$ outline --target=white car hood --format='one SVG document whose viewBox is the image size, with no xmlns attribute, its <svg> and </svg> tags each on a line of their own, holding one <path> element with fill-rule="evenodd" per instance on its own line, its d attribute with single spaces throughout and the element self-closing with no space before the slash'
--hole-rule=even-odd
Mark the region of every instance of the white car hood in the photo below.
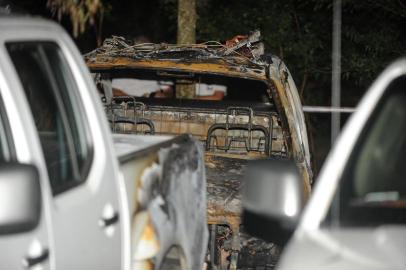
<svg viewBox="0 0 406 270">
<path fill-rule="evenodd" d="M 281 259 L 277 268 L 279 270 L 302 270 L 306 269 L 313 270 L 352 270 L 375 269 L 406 269 L 406 226 L 386 226 L 376 228 L 338 229 L 322 229 L 310 232 L 297 232 L 284 251 Z"/>
</svg>

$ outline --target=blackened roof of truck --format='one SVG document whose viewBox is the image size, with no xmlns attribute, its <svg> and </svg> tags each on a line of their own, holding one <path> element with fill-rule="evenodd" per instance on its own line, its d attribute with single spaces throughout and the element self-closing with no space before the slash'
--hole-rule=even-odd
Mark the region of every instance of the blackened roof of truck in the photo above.
<svg viewBox="0 0 406 270">
<path fill-rule="evenodd" d="M 147 59 L 154 60 L 173 60 L 196 61 L 207 61 L 219 59 L 224 60 L 230 64 L 246 64 L 256 66 L 256 68 L 268 64 L 272 61 L 271 56 L 265 54 L 258 57 L 248 57 L 236 51 L 231 54 L 226 54 L 227 47 L 219 42 L 213 41 L 197 44 L 184 45 L 161 43 L 157 44 L 149 43 L 134 44 L 130 41 L 118 36 L 114 36 L 105 40 L 102 46 L 84 55 L 84 56 L 87 61 L 93 61 L 98 57 L 123 57 L 136 60 L 143 60 Z"/>
<path fill-rule="evenodd" d="M 267 68 L 272 62 L 273 55 L 257 53 L 263 51 L 263 44 L 262 49 L 258 49 L 258 42 L 251 44 L 245 41 L 243 45 L 237 43 L 234 49 L 215 41 L 210 41 L 198 44 L 191 44 L 185 45 L 161 43 L 157 44 L 149 43 L 135 44 L 121 37 L 114 36 L 105 40 L 102 46 L 84 55 L 87 64 L 92 71 L 101 70 L 135 68 L 140 68 L 170 70 L 224 75 L 263 80 L 267 80 Z"/>
</svg>

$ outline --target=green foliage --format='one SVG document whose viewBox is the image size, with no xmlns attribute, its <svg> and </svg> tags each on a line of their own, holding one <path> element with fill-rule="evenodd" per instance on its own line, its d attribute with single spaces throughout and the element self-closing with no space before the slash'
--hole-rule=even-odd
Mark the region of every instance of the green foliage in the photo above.
<svg viewBox="0 0 406 270">
<path fill-rule="evenodd" d="M 206 0 L 200 2 L 198 11 L 199 17 L 197 27 L 197 34 L 198 40 L 224 40 L 238 34 L 243 34 L 255 29 L 260 29 L 268 51 L 281 57 L 288 65 L 300 90 L 305 104 L 329 104 L 331 72 L 332 15 L 332 0 L 286 0 L 282 1 L 270 0 L 258 0 L 254 1 L 238 0 Z M 358 89 L 365 89 L 385 66 L 391 61 L 403 54 L 406 43 L 406 39 L 402 38 L 405 31 L 406 6 L 402 1 L 370 0 L 361 1 L 353 0 L 343 0 L 342 53 L 342 79 L 345 86 L 344 93 L 351 92 L 358 96 L 362 93 Z M 343 98 L 344 104 L 347 99 Z"/>
<path fill-rule="evenodd" d="M 357 85 L 365 87 L 370 84 L 375 77 L 393 60 L 403 55 L 406 41 L 403 37 L 405 33 L 405 28 L 406 19 L 405 14 L 406 8 L 401 5 L 402 1 L 386 1 L 379 0 L 375 1 L 367 1 L 367 6 L 361 6 L 357 3 L 352 6 L 347 6 L 343 15 L 342 40 L 342 51 L 343 80 L 351 80 Z"/>
<path fill-rule="evenodd" d="M 229 1 L 224 0 L 209 1 L 199 10 L 198 31 L 198 38 L 202 40 L 230 38 L 237 34 L 243 34 L 255 29 L 260 29 L 268 51 L 281 57 L 288 65 L 297 82 L 303 82 L 305 77 L 320 80 L 328 80 L 326 74 L 330 69 L 331 34 L 330 15 L 323 12 L 314 17 L 315 5 L 310 1 L 296 1 L 290 0 L 280 1 L 264 0 L 255 2 L 240 0 Z"/>
</svg>

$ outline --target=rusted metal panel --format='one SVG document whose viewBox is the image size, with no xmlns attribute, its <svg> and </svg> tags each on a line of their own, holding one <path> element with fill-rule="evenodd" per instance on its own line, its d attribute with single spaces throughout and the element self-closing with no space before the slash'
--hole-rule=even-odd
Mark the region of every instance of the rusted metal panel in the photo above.
<svg viewBox="0 0 406 270">
<path fill-rule="evenodd" d="M 111 69 L 136 69 L 134 68 L 204 73 L 238 77 L 243 78 L 267 81 L 268 79 L 266 60 L 254 57 L 248 57 L 246 51 L 240 52 L 236 49 L 231 50 L 227 47 L 219 43 L 214 44 L 210 43 L 197 44 L 185 46 L 168 44 L 138 44 L 130 45 L 129 42 L 120 37 L 113 36 L 112 38 L 106 39 L 102 46 L 84 56 L 88 66 L 92 71 Z M 255 45 L 247 49 L 251 56 L 254 56 Z M 254 33 L 255 36 L 260 33 Z"/>
<path fill-rule="evenodd" d="M 231 227 L 232 231 L 238 232 L 241 221 L 241 214 L 242 210 L 240 188 L 241 190 L 241 181 L 245 171 L 247 160 L 229 157 L 206 154 L 205 158 L 207 182 L 208 204 L 208 220 L 209 224 L 225 224 Z"/>
<path fill-rule="evenodd" d="M 295 96 L 299 96 L 290 74 L 285 65 L 281 60 L 275 57 L 275 62 L 279 60 L 278 69 L 275 65 L 270 68 L 270 77 L 273 85 L 275 105 L 277 106 L 286 129 L 286 136 L 291 137 L 286 141 L 289 143 L 291 156 L 293 157 L 300 170 L 304 184 L 304 194 L 306 199 L 310 196 L 311 184 L 313 176 L 310 161 L 310 155 L 308 143 L 306 126 L 304 120 L 303 111 L 299 100 L 295 102 Z"/>
<path fill-rule="evenodd" d="M 265 69 L 260 67 L 255 68 L 246 68 L 239 66 L 230 65 L 226 62 L 217 60 L 215 63 L 199 62 L 189 62 L 186 60 L 175 61 L 163 60 L 137 60 L 121 57 L 100 57 L 98 58 L 90 59 L 86 62 L 89 68 L 94 71 L 109 69 L 116 69 L 131 68 L 152 69 L 183 72 L 198 72 L 204 74 L 215 74 L 250 79 L 263 80 L 267 80 Z"/>
<path fill-rule="evenodd" d="M 210 129 L 213 125 L 226 122 L 226 111 L 222 110 L 218 110 L 214 112 L 206 111 L 194 108 L 169 108 L 148 106 L 148 110 L 135 110 L 135 117 L 141 117 L 151 120 L 154 126 L 155 135 L 177 135 L 186 133 L 192 135 L 204 144 L 204 148 L 208 148 L 206 144 L 209 143 L 213 144 L 209 149 L 220 153 L 224 152 L 214 146 L 224 146 L 226 136 L 242 137 L 248 131 L 240 130 L 229 130 L 221 129 L 213 130 L 212 135 L 216 136 L 215 140 L 207 141 L 207 137 Z M 284 151 L 284 140 L 282 134 L 282 129 L 277 120 L 277 116 L 271 112 L 267 113 L 262 113 L 258 112 L 252 116 L 252 122 L 253 126 L 262 126 L 269 136 L 272 136 L 272 152 L 277 153 Z M 251 146 L 258 149 L 259 155 L 267 156 L 271 153 L 265 153 L 264 140 L 260 140 L 264 135 L 264 131 L 253 130 L 251 136 Z M 137 133 L 142 132 L 143 127 L 141 125 L 125 124 L 115 124 L 113 128 L 116 132 L 125 133 Z M 244 155 L 239 157 L 243 159 L 245 155 L 250 156 L 259 156 L 251 151 L 246 151 L 246 145 L 242 142 L 233 142 L 232 149 L 236 152 L 242 152 Z M 245 115 L 236 115 L 229 118 L 230 123 L 235 124 L 246 124 L 249 118 Z M 130 118 L 134 118 L 134 110 L 130 109 L 125 115 Z M 120 115 L 124 115 L 123 110 L 117 109 L 115 113 Z"/>
</svg>

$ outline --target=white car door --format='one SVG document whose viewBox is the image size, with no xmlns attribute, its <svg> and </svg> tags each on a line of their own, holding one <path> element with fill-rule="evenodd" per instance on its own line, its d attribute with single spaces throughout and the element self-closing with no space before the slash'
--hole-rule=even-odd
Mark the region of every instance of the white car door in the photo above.
<svg viewBox="0 0 406 270">
<path fill-rule="evenodd" d="M 0 268 L 9 270 L 26 269 L 38 269 L 45 270 L 52 269 L 53 255 L 50 251 L 52 247 L 50 232 L 50 220 L 47 196 L 42 196 L 39 203 L 39 220 L 37 224 L 32 224 L 27 228 L 21 228 L 22 223 L 7 224 L 7 215 L 14 211 L 14 217 L 21 216 L 24 212 L 34 210 L 29 207 L 19 207 L 19 203 L 27 204 L 24 200 L 28 194 L 23 186 L 7 185 L 7 181 L 19 181 L 17 173 L 7 177 L 4 173 L 8 165 L 19 163 L 31 164 L 38 168 L 35 156 L 40 150 L 38 141 L 35 136 L 33 123 L 27 122 L 26 116 L 29 116 L 27 105 L 24 101 L 19 99 L 17 88 L 19 84 L 17 78 L 12 74 L 4 45 L 3 32 L 0 26 L 0 173 L 1 177 L 0 184 Z M 40 196 L 49 192 L 48 185 L 39 178 Z"/>
<path fill-rule="evenodd" d="M 123 264 L 121 243 L 123 230 L 120 218 L 120 204 L 118 195 L 117 170 L 118 165 L 114 163 L 113 155 L 106 144 L 100 117 L 95 110 L 94 101 L 83 83 L 83 76 L 78 72 L 72 51 L 77 54 L 70 44 L 66 45 L 66 33 L 54 33 L 53 38 L 44 31 L 39 30 L 31 39 L 6 42 L 6 48 L 17 73 L 21 80 L 27 100 L 31 109 L 44 156 L 38 157 L 45 163 L 48 179 L 52 190 L 51 211 L 54 247 L 55 263 L 56 269 L 121 269 Z M 95 118 L 90 119 L 89 114 Z"/>
</svg>

